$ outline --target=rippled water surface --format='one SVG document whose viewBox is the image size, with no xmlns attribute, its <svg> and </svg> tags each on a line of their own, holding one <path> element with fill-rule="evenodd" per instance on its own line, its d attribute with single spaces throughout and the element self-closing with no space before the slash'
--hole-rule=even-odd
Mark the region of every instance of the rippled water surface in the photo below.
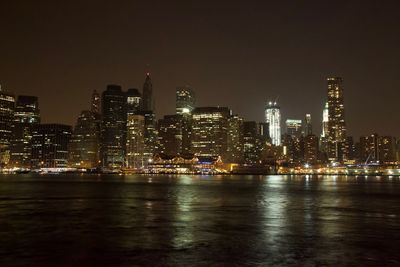
<svg viewBox="0 0 400 267">
<path fill-rule="evenodd" d="M 0 266 L 214 266 L 325 266 L 352 265 L 357 266 L 400 265 L 400 178 L 374 177 L 236 176 L 156 176 L 140 175 L 136 176 L 100 175 L 32 175 L 0 175 Z"/>
</svg>

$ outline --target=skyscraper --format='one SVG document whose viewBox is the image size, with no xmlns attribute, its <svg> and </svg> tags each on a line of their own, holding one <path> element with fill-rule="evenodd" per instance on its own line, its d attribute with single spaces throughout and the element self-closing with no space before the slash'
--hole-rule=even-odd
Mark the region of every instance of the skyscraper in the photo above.
<svg viewBox="0 0 400 267">
<path fill-rule="evenodd" d="M 12 128 L 14 117 L 15 99 L 14 95 L 3 90 L 0 84 L 0 167 L 1 167 L 9 163 L 10 157 L 10 147 L 12 135 Z"/>
<path fill-rule="evenodd" d="M 191 113 L 193 110 L 195 106 L 195 94 L 193 90 L 188 86 L 183 86 L 185 87 L 178 87 L 176 90 L 176 113 L 179 114 Z"/>
<path fill-rule="evenodd" d="M 142 110 L 143 109 L 145 112 L 150 111 L 154 112 L 155 105 L 154 102 L 153 89 L 152 82 L 150 77 L 150 73 L 147 73 L 145 81 L 143 87 Z"/>
<path fill-rule="evenodd" d="M 32 161 L 32 168 L 63 168 L 68 166 L 68 144 L 70 139 L 71 133 L 71 126 L 59 124 L 37 124 L 32 127 L 32 153 L 31 157 Z"/>
<path fill-rule="evenodd" d="M 302 126 L 302 122 L 301 120 L 291 119 L 287 119 L 285 123 L 286 125 L 286 133 L 291 136 L 299 138 L 301 136 Z"/>
<path fill-rule="evenodd" d="M 108 85 L 106 90 L 102 93 L 102 118 L 101 141 L 101 155 L 102 167 L 108 169 L 119 169 L 124 167 L 126 143 L 126 122 L 127 118 L 126 105 L 126 95 L 118 85 Z"/>
<path fill-rule="evenodd" d="M 95 168 L 99 166 L 100 154 L 99 156 L 100 140 L 100 122 L 98 118 L 98 114 L 88 110 L 86 110 L 81 112 L 80 116 L 78 118 L 77 122 L 70 140 L 69 149 L 69 163 L 71 167 L 91 169 L 89 168 Z"/>
<path fill-rule="evenodd" d="M 141 110 L 142 100 L 141 94 L 140 94 L 139 90 L 135 88 L 131 88 L 130 90 L 129 88 L 126 94 L 127 98 L 127 114 L 139 114 Z"/>
<path fill-rule="evenodd" d="M 228 121 L 232 111 L 226 107 L 198 107 L 193 110 L 192 129 L 192 141 L 191 146 L 192 152 L 197 156 L 221 156 L 224 161 L 226 159 L 228 142 L 228 131 L 229 125 Z"/>
<path fill-rule="evenodd" d="M 344 107 L 344 98 L 343 91 L 342 78 L 338 77 L 334 77 L 332 78 L 327 78 L 328 90 L 328 131 L 327 135 L 328 139 L 328 159 L 331 161 L 342 161 L 346 159 L 346 148 L 345 144 L 346 138 L 346 129 Z"/>
<path fill-rule="evenodd" d="M 144 138 L 145 126 L 145 119 L 144 115 L 140 114 L 135 114 L 129 113 L 127 117 L 127 134 L 126 151 L 126 155 L 127 167 L 130 169 L 137 169 L 141 168 L 145 166 L 147 162 L 145 161 L 148 160 L 144 157 L 145 149 L 145 142 Z"/>
<path fill-rule="evenodd" d="M 234 163 L 241 163 L 243 159 L 243 118 L 242 118 L 237 115 L 231 115 L 228 120 L 228 132 L 227 155 L 227 162 Z"/>
<path fill-rule="evenodd" d="M 304 136 L 306 136 L 311 135 L 313 131 L 312 132 L 312 127 L 311 114 L 306 114 L 305 117 L 303 129 L 304 131 Z"/>
<path fill-rule="evenodd" d="M 11 143 L 11 162 L 13 166 L 26 168 L 30 168 L 31 164 L 31 148 L 32 130 L 32 126 L 40 123 L 40 114 L 39 107 L 38 98 L 34 96 L 18 96 L 15 109 L 14 116 L 14 122 L 12 132 L 13 135 Z"/>
<path fill-rule="evenodd" d="M 269 133 L 272 140 L 272 144 L 277 146 L 281 145 L 281 130 L 280 119 L 281 121 L 280 108 L 276 102 L 269 102 L 266 107 L 265 110 L 265 120 L 269 125 Z"/>
</svg>

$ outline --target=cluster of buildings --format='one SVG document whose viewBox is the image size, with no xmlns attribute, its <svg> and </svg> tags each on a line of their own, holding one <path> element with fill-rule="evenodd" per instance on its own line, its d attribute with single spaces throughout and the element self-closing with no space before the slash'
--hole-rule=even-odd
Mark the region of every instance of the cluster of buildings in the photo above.
<svg viewBox="0 0 400 267">
<path fill-rule="evenodd" d="M 313 166 L 347 166 L 361 164 L 396 165 L 399 159 L 399 144 L 394 137 L 375 134 L 362 136 L 357 143 L 346 133 L 343 82 L 340 77 L 327 78 L 327 100 L 323 110 L 322 131 L 320 135 L 314 133 L 311 115 L 306 113 L 303 119 L 287 119 L 283 125 L 281 118 L 281 111 L 277 102 L 267 102 L 265 109 L 265 122 L 247 121 L 226 107 L 196 107 L 196 97 L 192 88 L 185 86 L 176 88 L 176 112 L 157 120 L 155 114 L 155 105 L 151 76 L 147 74 L 142 91 L 132 88 L 125 91 L 118 85 L 108 85 L 101 95 L 94 90 L 89 108 L 81 112 L 74 127 L 61 124 L 41 124 L 38 98 L 34 96 L 16 96 L 0 88 L 0 168 L 37 169 L 76 169 L 109 172 L 206 172 L 264 173 L 280 167 Z"/>
</svg>

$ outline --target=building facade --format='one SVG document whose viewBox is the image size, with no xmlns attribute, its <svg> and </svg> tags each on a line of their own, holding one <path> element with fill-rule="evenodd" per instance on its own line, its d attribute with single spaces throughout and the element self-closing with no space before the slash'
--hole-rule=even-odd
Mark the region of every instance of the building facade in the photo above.
<svg viewBox="0 0 400 267">
<path fill-rule="evenodd" d="M 63 168 L 68 167 L 68 146 L 71 135 L 71 126 L 60 124 L 37 124 L 32 127 L 32 152 L 31 156 L 32 164 L 32 168 Z"/>
<path fill-rule="evenodd" d="M 14 115 L 14 121 L 12 130 L 11 153 L 11 165 L 15 167 L 30 168 L 31 164 L 31 149 L 32 129 L 33 125 L 40 124 L 40 112 L 39 107 L 38 98 L 34 96 L 18 96 L 16 103 Z"/>
<path fill-rule="evenodd" d="M 342 78 L 338 77 L 327 78 L 328 90 L 328 131 L 327 135 L 328 141 L 328 159 L 331 161 L 341 161 L 346 160 L 347 155 L 345 143 L 346 141 L 346 126 L 345 122 L 344 101 L 344 96 L 343 83 Z"/>
<path fill-rule="evenodd" d="M 15 99 L 14 95 L 4 90 L 0 87 L 0 167 L 4 167 L 9 163 L 10 159 L 10 152 L 12 136 L 12 129 L 14 118 Z"/>
<path fill-rule="evenodd" d="M 195 94 L 193 90 L 193 89 L 188 86 L 183 86 L 185 87 L 178 87 L 176 90 L 176 113 L 179 114 L 184 114 L 191 113 L 195 107 Z"/>
<path fill-rule="evenodd" d="M 265 120 L 269 125 L 269 134 L 272 141 L 272 144 L 276 146 L 280 146 L 281 144 L 281 119 L 280 108 L 277 104 L 276 102 L 269 102 L 266 107 L 265 110 Z"/>
</svg>

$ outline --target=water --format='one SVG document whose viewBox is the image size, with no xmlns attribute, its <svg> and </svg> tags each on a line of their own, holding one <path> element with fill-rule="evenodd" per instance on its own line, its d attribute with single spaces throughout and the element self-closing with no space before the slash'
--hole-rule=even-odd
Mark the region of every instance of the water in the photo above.
<svg viewBox="0 0 400 267">
<path fill-rule="evenodd" d="M 59 175 L 32 175 L 0 175 L 0 266 L 228 266 L 328 266 L 348 265 L 353 266 L 400 265 L 400 179 L 387 177 L 267 176 L 177 176 Z"/>
</svg>

